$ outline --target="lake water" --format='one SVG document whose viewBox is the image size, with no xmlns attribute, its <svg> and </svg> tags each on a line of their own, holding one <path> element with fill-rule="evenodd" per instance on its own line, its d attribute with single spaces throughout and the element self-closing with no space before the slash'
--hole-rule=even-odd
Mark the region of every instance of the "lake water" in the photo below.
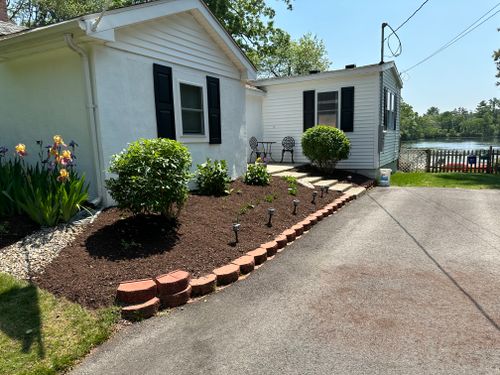
<svg viewBox="0 0 500 375">
<path fill-rule="evenodd" d="M 465 138 L 456 138 L 452 139 L 432 139 L 424 140 L 402 141 L 402 146 L 410 148 L 435 149 L 471 150 L 487 149 L 491 146 L 500 149 L 500 138 L 488 139 L 481 139 L 473 138 L 469 139 Z"/>
</svg>

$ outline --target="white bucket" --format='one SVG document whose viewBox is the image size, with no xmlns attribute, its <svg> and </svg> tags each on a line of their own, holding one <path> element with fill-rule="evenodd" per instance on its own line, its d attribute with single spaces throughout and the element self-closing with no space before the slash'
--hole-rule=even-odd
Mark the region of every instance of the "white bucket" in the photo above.
<svg viewBox="0 0 500 375">
<path fill-rule="evenodd" d="M 386 187 L 390 186 L 390 178 L 392 171 L 391 169 L 380 169 L 380 175 L 379 182 L 379 186 L 382 186 Z"/>
</svg>

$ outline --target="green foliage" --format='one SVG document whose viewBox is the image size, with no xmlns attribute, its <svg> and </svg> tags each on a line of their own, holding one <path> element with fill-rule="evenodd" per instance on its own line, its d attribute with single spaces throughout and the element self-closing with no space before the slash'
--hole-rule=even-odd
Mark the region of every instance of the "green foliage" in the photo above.
<svg viewBox="0 0 500 375">
<path fill-rule="evenodd" d="M 68 372 L 75 363 L 84 356 L 94 347 L 102 343 L 113 333 L 115 325 L 119 320 L 119 310 L 115 307 L 90 311 L 75 303 L 70 302 L 64 298 L 57 298 L 51 294 L 27 282 L 18 280 L 6 274 L 0 273 L 0 323 L 2 328 L 0 332 L 0 347 L 2 351 L 0 358 L 0 373 L 12 375 L 43 374 L 60 374 Z"/>
<path fill-rule="evenodd" d="M 292 40 L 287 32 L 279 32 L 274 36 L 275 53 L 267 55 L 261 58 L 260 73 L 262 77 L 276 77 L 308 74 L 312 70 L 316 70 L 323 71 L 328 69 L 331 63 L 328 59 L 326 48 L 324 42 L 311 33 L 306 34 L 296 41 Z"/>
<path fill-rule="evenodd" d="M 500 79 L 500 49 L 499 49 L 495 51 L 494 50 L 493 57 L 494 61 L 496 65 L 497 72 L 495 77 Z M 497 81 L 496 84 L 499 85 L 500 85 L 500 81 Z M 500 32 L 500 28 L 496 30 Z"/>
<path fill-rule="evenodd" d="M 56 136 L 59 142 L 47 147 L 47 157 L 43 160 L 44 152 L 42 140 L 37 142 L 40 148 L 39 154 L 41 163 L 38 163 L 34 166 L 27 165 L 23 159 L 24 155 L 18 153 L 14 159 L 5 160 L 7 151 L 6 147 L 1 147 L 0 162 L 0 217 L 24 213 L 41 226 L 54 226 L 61 222 L 67 222 L 82 209 L 88 198 L 88 186 L 85 182 L 85 176 L 80 176 L 73 170 L 75 157 L 74 152 L 76 145 L 73 141 L 70 145 L 71 152 L 60 136 Z M 18 145 L 25 149 L 25 145 Z"/>
<path fill-rule="evenodd" d="M 85 184 L 85 176 L 80 177 L 75 173 L 71 173 L 68 181 L 61 183 L 54 177 L 52 172 L 37 165 L 33 168 L 28 168 L 25 184 L 20 188 L 20 194 L 22 198 L 18 202 L 19 206 L 32 220 L 41 225 L 46 226 L 54 226 L 61 222 L 67 222 L 82 209 L 82 204 L 88 200 L 88 185 Z"/>
<path fill-rule="evenodd" d="M 477 189 L 500 189 L 500 175 L 476 173 L 427 173 L 419 172 L 407 173 L 397 172 L 391 176 L 391 185 L 398 186 L 437 187 L 454 188 Z"/>
<path fill-rule="evenodd" d="M 425 114 L 421 115 L 414 111 L 410 105 L 401 100 L 401 136 L 402 140 L 410 140 L 426 138 L 463 137 L 487 137 L 500 136 L 500 99 L 494 98 L 487 101 L 481 101 L 474 111 L 468 111 L 464 108 L 460 108 L 450 111 L 440 112 L 438 108 L 434 107 L 429 108 Z"/>
<path fill-rule="evenodd" d="M 8 217 L 16 214 L 20 214 L 22 210 L 18 202 L 21 200 L 21 190 L 25 183 L 23 166 L 20 159 L 10 160 L 3 162 L 0 156 L 0 217 Z"/>
<path fill-rule="evenodd" d="M 267 170 L 266 164 L 256 162 L 256 163 L 247 165 L 247 170 L 244 177 L 244 182 L 249 185 L 253 185 L 264 186 L 269 185 L 270 181 L 270 175 Z"/>
<path fill-rule="evenodd" d="M 167 217 L 174 217 L 174 206 L 179 210 L 185 202 L 188 196 L 188 189 L 187 185 L 191 177 L 189 170 L 191 163 L 191 156 L 187 148 L 179 142 L 168 139 L 141 139 L 130 144 L 127 149 L 112 157 L 111 164 L 109 170 L 118 176 L 106 181 L 106 185 L 112 197 L 118 204 L 120 208 L 127 209 L 135 214 L 144 213 L 150 214 L 159 213 Z"/>
<path fill-rule="evenodd" d="M 271 193 L 273 194 L 269 194 L 264 197 L 264 201 L 268 203 L 272 203 L 274 200 L 278 198 L 278 195 L 275 193 Z"/>
<path fill-rule="evenodd" d="M 304 155 L 315 165 L 319 168 L 325 171 L 332 171 L 335 167 L 338 161 L 348 158 L 350 149 L 350 142 L 346 135 L 340 130 L 336 128 L 324 125 L 319 125 L 309 129 L 303 134 L 302 141 L 302 147 Z"/>
<path fill-rule="evenodd" d="M 297 178 L 292 176 L 283 176 L 282 179 L 288 183 L 288 193 L 291 195 L 296 196 L 298 187 Z"/>
<path fill-rule="evenodd" d="M 209 159 L 204 163 L 197 166 L 196 179 L 200 194 L 207 195 L 221 196 L 228 193 L 228 186 L 230 182 L 230 179 L 228 175 L 227 164 L 225 160 L 217 161 L 219 160 L 212 161 Z"/>
</svg>

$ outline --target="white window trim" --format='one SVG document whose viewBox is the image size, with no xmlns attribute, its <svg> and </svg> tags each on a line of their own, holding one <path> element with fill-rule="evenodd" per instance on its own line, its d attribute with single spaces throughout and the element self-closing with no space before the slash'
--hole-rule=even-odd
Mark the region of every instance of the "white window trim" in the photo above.
<svg viewBox="0 0 500 375">
<path fill-rule="evenodd" d="M 341 99 L 340 90 L 338 89 L 327 89 L 320 91 L 316 91 L 315 96 L 315 125 L 319 125 L 318 123 L 319 115 L 318 117 L 318 112 L 319 94 L 323 93 L 336 92 L 337 92 L 337 108 L 336 129 L 340 129 L 339 125 L 340 117 Z"/>
<path fill-rule="evenodd" d="M 387 86 L 385 86 L 386 90 L 389 95 L 389 102 L 391 97 L 393 98 L 394 102 L 392 103 L 393 105 L 393 110 L 391 111 L 395 117 L 396 113 L 395 109 L 396 107 L 396 97 L 399 95 Z M 394 129 L 388 124 L 387 128 L 385 128 L 385 123 L 383 124 L 384 129 L 383 130 L 384 134 L 389 133 L 394 133 L 398 131 L 397 123 L 395 124 Z M 386 109 L 384 105 L 384 107 L 384 119 L 385 117 L 385 113 Z M 384 101 L 385 103 L 385 98 Z"/>
<path fill-rule="evenodd" d="M 206 83 L 204 80 L 196 81 L 192 81 L 180 78 L 174 78 L 175 85 L 174 104 L 176 120 L 176 128 L 178 136 L 178 140 L 184 143 L 209 143 L 208 124 L 208 104 Z M 182 109 L 180 86 L 182 84 L 195 86 L 202 88 L 203 112 L 203 124 L 204 134 L 184 134 L 183 130 Z"/>
</svg>

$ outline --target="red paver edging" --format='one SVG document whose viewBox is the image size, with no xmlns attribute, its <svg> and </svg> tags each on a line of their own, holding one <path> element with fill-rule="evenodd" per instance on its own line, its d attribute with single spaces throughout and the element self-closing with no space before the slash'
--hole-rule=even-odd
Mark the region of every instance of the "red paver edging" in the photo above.
<svg viewBox="0 0 500 375">
<path fill-rule="evenodd" d="M 117 290 L 117 301 L 130 305 L 122 308 L 122 318 L 132 320 L 147 318 L 156 314 L 160 306 L 165 307 L 175 307 L 187 303 L 191 296 L 194 297 L 208 294 L 216 290 L 216 286 L 228 285 L 238 280 L 240 274 L 248 274 L 254 270 L 255 265 L 263 264 L 269 257 L 273 257 L 278 251 L 310 229 L 318 222 L 330 215 L 355 198 L 344 194 L 333 202 L 316 211 L 279 235 L 272 241 L 268 242 L 236 259 L 230 264 L 215 269 L 213 273 L 196 279 L 190 279 L 190 274 L 182 270 L 178 270 L 150 279 L 126 281 L 120 284 Z M 372 184 L 367 188 L 373 188 Z"/>
<path fill-rule="evenodd" d="M 271 241 L 261 245 L 260 247 L 266 250 L 267 252 L 267 257 L 270 257 L 275 255 L 279 247 L 279 244 L 276 242 L 278 241 Z"/>
<path fill-rule="evenodd" d="M 161 306 L 171 308 L 186 304 L 189 300 L 191 295 L 192 288 L 189 284 L 186 289 L 174 294 L 160 294 Z"/>
<path fill-rule="evenodd" d="M 180 270 L 176 270 L 167 274 L 159 276 L 154 279 L 158 287 L 158 293 L 161 295 L 172 295 L 180 292 L 184 290 L 188 287 L 190 278 L 190 274 L 188 272 Z"/>
<path fill-rule="evenodd" d="M 253 271 L 255 266 L 255 261 L 253 256 L 245 255 L 238 258 L 231 263 L 239 266 L 240 272 L 242 274 L 247 274 Z"/>
<path fill-rule="evenodd" d="M 234 282 L 238 280 L 240 272 L 240 267 L 234 264 L 230 264 L 216 269 L 212 272 L 216 275 L 217 281 L 217 285 L 226 285 Z"/>
<path fill-rule="evenodd" d="M 190 285 L 192 289 L 191 292 L 191 296 L 200 296 L 208 294 L 215 291 L 216 285 L 216 274 L 210 274 L 196 279 L 190 279 Z"/>
<path fill-rule="evenodd" d="M 247 255 L 255 257 L 254 258 L 255 265 L 259 265 L 267 261 L 267 257 L 268 255 L 267 250 L 261 247 L 257 248 L 257 249 L 247 252 Z"/>
<path fill-rule="evenodd" d="M 121 315 L 123 319 L 131 320 L 135 320 L 146 319 L 155 315 L 158 311 L 160 304 L 160 299 L 154 296 L 153 298 L 141 304 L 123 307 L 121 311 Z"/>
<path fill-rule="evenodd" d="M 157 286 L 155 282 L 151 279 L 144 279 L 140 280 L 133 280 L 127 281 L 120 283 L 118 287 L 116 296 L 117 300 L 121 303 L 132 305 L 141 304 L 146 302 L 152 299 L 157 296 Z"/>
</svg>

